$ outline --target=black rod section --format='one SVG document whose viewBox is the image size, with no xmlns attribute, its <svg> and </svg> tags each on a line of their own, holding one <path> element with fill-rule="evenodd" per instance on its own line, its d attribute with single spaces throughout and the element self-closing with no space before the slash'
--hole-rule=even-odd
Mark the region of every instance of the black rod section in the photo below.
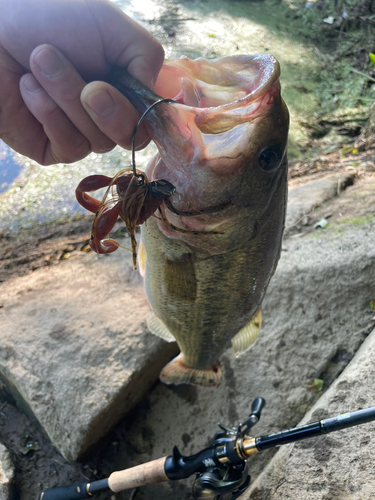
<svg viewBox="0 0 375 500">
<path fill-rule="evenodd" d="M 320 421 L 298 427 L 263 436 L 256 438 L 256 448 L 260 451 L 274 447 L 305 439 L 316 436 L 323 433 Z"/>
<path fill-rule="evenodd" d="M 255 441 L 256 447 L 259 451 L 309 438 L 354 426 L 370 422 L 375 420 L 375 407 L 370 408 L 351 413 L 346 413 L 333 418 L 326 419 L 302 426 L 259 437 Z"/>
<path fill-rule="evenodd" d="M 39 500 L 80 500 L 92 498 L 93 494 L 101 492 L 110 491 L 108 484 L 108 478 L 100 480 L 90 483 L 78 483 L 73 485 L 57 487 L 48 489 L 40 495 Z"/>
<path fill-rule="evenodd" d="M 322 428 L 324 433 L 327 433 L 350 427 L 370 422 L 375 420 L 375 407 L 373 407 L 350 413 L 346 413 L 333 418 L 326 419 L 321 421 Z"/>
</svg>

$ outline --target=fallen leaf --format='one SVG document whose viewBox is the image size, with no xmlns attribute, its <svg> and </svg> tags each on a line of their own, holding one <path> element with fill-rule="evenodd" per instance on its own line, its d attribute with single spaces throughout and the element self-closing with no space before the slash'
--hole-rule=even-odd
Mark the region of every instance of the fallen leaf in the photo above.
<svg viewBox="0 0 375 500">
<path fill-rule="evenodd" d="M 307 390 L 312 391 L 310 390 L 314 390 L 318 392 L 322 390 L 324 383 L 325 382 L 321 379 L 314 379 L 313 381 L 306 386 Z"/>
<path fill-rule="evenodd" d="M 324 218 L 323 218 L 314 225 L 314 228 L 319 228 L 319 227 L 323 229 L 327 227 L 328 223 L 328 221 Z"/>
</svg>

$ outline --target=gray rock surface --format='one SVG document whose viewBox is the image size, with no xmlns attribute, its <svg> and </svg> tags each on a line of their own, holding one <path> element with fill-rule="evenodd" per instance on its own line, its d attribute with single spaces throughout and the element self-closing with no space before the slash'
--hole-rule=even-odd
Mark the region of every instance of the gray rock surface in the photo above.
<svg viewBox="0 0 375 500">
<path fill-rule="evenodd" d="M 248 492 L 243 496 L 243 500 L 286 500 L 369 500 L 374 498 L 375 486 L 375 423 L 372 422 L 316 438 L 283 446 Z M 301 425 L 314 421 L 365 408 L 375 406 L 374 382 L 375 378 L 375 329 L 363 344 L 353 360 L 341 375 L 302 420 Z"/>
<path fill-rule="evenodd" d="M 0 443 L 0 500 L 11 500 L 12 497 L 11 494 L 12 485 L 14 477 L 14 466 L 12 462 L 9 454 L 6 448 Z"/>
<path fill-rule="evenodd" d="M 255 436 L 296 426 L 322 393 L 308 390 L 309 384 L 316 378 L 324 379 L 324 389 L 336 379 L 365 339 L 364 329 L 375 314 L 368 305 L 375 295 L 375 223 L 355 229 L 339 232 L 328 229 L 317 236 L 285 241 L 280 263 L 267 292 L 263 309 L 264 322 L 257 341 L 250 350 L 236 359 L 229 349 L 222 358 L 223 378 L 221 386 L 215 389 L 186 386 L 168 387 L 162 384 L 157 385 L 139 408 L 133 424 L 128 426 L 125 442 L 120 444 L 121 460 L 115 466 L 124 468 L 170 454 L 175 443 L 183 454 L 190 455 L 205 447 L 218 429 L 217 422 L 233 426 L 248 417 L 252 399 L 258 396 L 265 397 L 267 404 L 260 421 L 254 429 Z M 190 498 L 190 481 L 182 481 L 177 484 L 171 483 L 144 488 L 142 499 L 162 498 L 174 500 L 181 497 Z M 270 450 L 254 456 L 250 464 L 250 472 L 254 481 L 277 450 Z M 133 455 L 130 460 L 129 449 Z"/>
<path fill-rule="evenodd" d="M 54 444 L 67 459 L 75 459 L 102 436 L 143 397 L 163 366 L 175 353 L 176 348 L 147 333 L 146 321 L 150 311 L 139 275 L 132 270 L 130 256 L 125 250 L 110 258 L 83 253 L 74 260 L 36 271 L 29 276 L 12 279 L 2 285 L 0 292 L 0 374 L 21 408 L 40 423 Z"/>
</svg>

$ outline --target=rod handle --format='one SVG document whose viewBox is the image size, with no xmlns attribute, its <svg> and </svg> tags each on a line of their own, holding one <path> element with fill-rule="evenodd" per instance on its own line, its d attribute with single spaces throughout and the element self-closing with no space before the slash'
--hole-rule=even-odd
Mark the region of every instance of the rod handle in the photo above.
<svg viewBox="0 0 375 500">
<path fill-rule="evenodd" d="M 117 492 L 146 485 L 169 481 L 169 479 L 165 472 L 165 463 L 167 456 L 159 459 L 127 469 L 120 471 L 113 472 L 108 479 L 109 488 L 114 492 Z"/>
</svg>

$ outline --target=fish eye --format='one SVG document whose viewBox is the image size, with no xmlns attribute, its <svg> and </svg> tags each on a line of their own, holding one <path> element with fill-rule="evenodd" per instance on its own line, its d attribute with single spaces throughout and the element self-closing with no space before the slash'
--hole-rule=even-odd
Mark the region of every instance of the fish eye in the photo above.
<svg viewBox="0 0 375 500">
<path fill-rule="evenodd" d="M 279 144 L 271 144 L 264 148 L 260 153 L 258 159 L 258 163 L 261 169 L 266 172 L 270 172 L 276 169 L 280 164 L 283 158 L 283 150 Z"/>
</svg>

